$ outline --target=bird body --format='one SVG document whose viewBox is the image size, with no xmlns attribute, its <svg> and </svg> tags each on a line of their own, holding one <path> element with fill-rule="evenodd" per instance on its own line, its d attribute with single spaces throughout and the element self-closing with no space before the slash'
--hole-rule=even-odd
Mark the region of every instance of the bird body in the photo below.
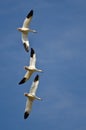
<svg viewBox="0 0 86 130">
<path fill-rule="evenodd" d="M 22 27 L 23 28 L 18 28 L 19 31 L 25 34 L 29 34 L 27 33 L 30 32 L 36 33 L 38 31 L 34 30 L 28 28 Z"/>
<path fill-rule="evenodd" d="M 18 28 L 19 31 L 26 34 L 29 32 L 29 28 L 25 28 L 21 27 L 23 28 Z"/>
<path fill-rule="evenodd" d="M 31 66 L 25 66 L 24 68 L 29 71 L 31 71 L 36 72 L 34 71 L 38 72 L 42 72 L 42 70 L 35 68 L 37 67 Z"/>
<path fill-rule="evenodd" d="M 25 110 L 24 115 L 24 119 L 26 119 L 29 115 L 31 111 L 32 107 L 32 104 L 35 99 L 39 100 L 43 100 L 42 99 L 36 96 L 36 92 L 38 87 L 39 81 L 39 75 L 36 75 L 35 79 L 34 80 L 30 89 L 29 93 L 24 93 L 24 96 L 28 97 L 27 98 Z"/>
<path fill-rule="evenodd" d="M 18 31 L 22 32 L 22 41 L 25 49 L 28 53 L 30 47 L 28 37 L 28 33 L 31 32 L 35 33 L 37 31 L 35 30 L 31 30 L 29 27 L 29 25 L 33 15 L 33 10 L 31 10 L 28 14 L 23 23 L 22 27 L 18 28 Z"/>
<path fill-rule="evenodd" d="M 25 83 L 31 76 L 34 72 L 42 72 L 42 70 L 36 68 L 36 54 L 33 48 L 31 48 L 30 59 L 30 65 L 28 66 L 23 67 L 26 69 L 24 70 L 28 70 L 27 71 L 23 78 L 19 83 L 19 85 Z"/>
</svg>

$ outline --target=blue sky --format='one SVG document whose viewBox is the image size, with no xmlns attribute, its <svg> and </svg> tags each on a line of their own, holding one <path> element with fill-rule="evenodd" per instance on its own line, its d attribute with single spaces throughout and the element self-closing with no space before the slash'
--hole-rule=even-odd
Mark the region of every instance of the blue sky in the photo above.
<svg viewBox="0 0 86 130">
<path fill-rule="evenodd" d="M 0 98 L 0 129 L 25 130 L 29 129 L 34 130 L 39 130 L 37 129 L 46 130 L 86 130 L 86 1 L 84 0 L 39 0 L 14 0 L 16 1 L 8 0 L 0 1 L 0 53 Z M 31 85 L 34 78 L 37 73 L 33 74 L 29 81 L 19 87 L 18 83 L 21 79 L 25 73 L 24 66 L 29 64 L 29 58 L 30 54 L 25 52 L 21 40 L 21 34 L 17 30 L 18 27 L 21 27 L 24 19 L 27 14 L 32 8 L 34 11 L 34 15 L 31 23 L 30 28 L 37 30 L 37 34 L 29 33 L 30 46 L 33 47 L 36 52 L 37 56 L 37 67 L 44 70 L 44 72 L 40 74 L 40 80 L 39 87 L 37 91 L 37 95 L 43 98 L 42 102 L 38 101 L 34 101 L 33 107 L 30 116 L 27 120 L 24 120 L 23 116 L 26 102 L 26 98 L 23 93 L 29 91 Z"/>
</svg>

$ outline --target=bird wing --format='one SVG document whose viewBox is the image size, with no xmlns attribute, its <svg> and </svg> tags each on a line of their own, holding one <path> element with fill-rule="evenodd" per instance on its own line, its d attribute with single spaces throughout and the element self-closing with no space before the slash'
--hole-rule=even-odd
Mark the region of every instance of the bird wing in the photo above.
<svg viewBox="0 0 86 130">
<path fill-rule="evenodd" d="M 33 15 L 33 10 L 31 10 L 26 17 L 23 23 L 23 27 L 26 28 L 28 28 L 29 25 Z"/>
<path fill-rule="evenodd" d="M 26 105 L 24 115 L 24 119 L 26 119 L 29 115 L 31 111 L 32 107 L 32 105 L 33 101 L 29 98 L 27 97 Z"/>
<path fill-rule="evenodd" d="M 33 96 L 34 95 L 36 94 L 37 87 L 38 89 L 39 79 L 39 75 L 35 75 L 37 76 L 35 77 L 31 87 L 30 92 Z"/>
<path fill-rule="evenodd" d="M 28 37 L 28 33 L 26 33 L 22 32 L 22 40 L 24 47 L 27 52 L 29 51 L 29 45 L 30 47 Z"/>
<path fill-rule="evenodd" d="M 33 72 L 31 71 L 27 71 L 23 78 L 19 83 L 19 85 L 25 83 L 31 76 Z"/>
<path fill-rule="evenodd" d="M 30 59 L 30 66 L 34 66 L 35 68 L 36 60 L 36 54 L 33 48 L 31 48 Z"/>
</svg>

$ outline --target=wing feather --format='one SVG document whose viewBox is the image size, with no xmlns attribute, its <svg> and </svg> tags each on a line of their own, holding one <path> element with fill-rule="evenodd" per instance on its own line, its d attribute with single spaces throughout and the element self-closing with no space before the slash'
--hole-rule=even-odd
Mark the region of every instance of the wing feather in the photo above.
<svg viewBox="0 0 86 130">
<path fill-rule="evenodd" d="M 33 10 L 31 10 L 28 14 L 23 23 L 23 27 L 25 28 L 28 28 L 29 25 L 33 15 Z"/>
<path fill-rule="evenodd" d="M 39 75 L 36 75 L 36 76 L 33 82 L 31 87 L 30 92 L 32 95 L 35 95 L 38 87 L 39 81 Z"/>
<path fill-rule="evenodd" d="M 27 98 L 25 110 L 24 115 L 24 119 L 26 119 L 29 115 L 31 111 L 32 107 L 32 105 L 33 101 L 28 98 Z"/>
<path fill-rule="evenodd" d="M 35 68 L 36 62 L 36 54 L 33 48 L 31 48 L 30 59 L 30 66 L 34 66 Z"/>
<path fill-rule="evenodd" d="M 33 72 L 31 71 L 27 71 L 23 78 L 19 83 L 19 85 L 25 83 L 31 76 Z"/>
<path fill-rule="evenodd" d="M 22 31 L 22 40 L 24 47 L 27 52 L 29 51 L 30 46 L 28 38 L 28 33 L 23 33 Z"/>
<path fill-rule="evenodd" d="M 24 77 L 26 77 L 28 80 L 30 78 L 33 72 L 31 71 L 27 71 Z"/>
<path fill-rule="evenodd" d="M 22 41 L 23 43 L 27 41 L 28 41 L 28 33 L 23 33 L 22 31 Z"/>
</svg>

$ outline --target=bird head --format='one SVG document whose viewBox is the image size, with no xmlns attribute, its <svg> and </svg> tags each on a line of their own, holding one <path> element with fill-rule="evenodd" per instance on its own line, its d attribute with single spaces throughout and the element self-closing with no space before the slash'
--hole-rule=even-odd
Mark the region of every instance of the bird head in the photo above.
<svg viewBox="0 0 86 130">
<path fill-rule="evenodd" d="M 28 93 L 24 93 L 24 96 L 28 97 Z"/>
<path fill-rule="evenodd" d="M 28 66 L 24 66 L 25 71 L 26 70 L 29 70 L 29 67 Z"/>
<path fill-rule="evenodd" d="M 18 31 L 22 31 L 22 29 L 21 28 L 17 28 Z"/>
</svg>

